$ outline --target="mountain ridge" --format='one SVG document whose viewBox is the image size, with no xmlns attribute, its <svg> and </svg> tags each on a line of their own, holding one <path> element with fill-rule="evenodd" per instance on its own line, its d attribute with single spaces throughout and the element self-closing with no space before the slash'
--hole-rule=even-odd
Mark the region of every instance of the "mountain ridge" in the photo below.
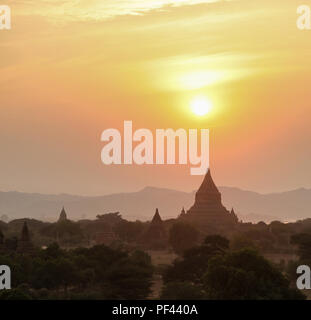
<svg viewBox="0 0 311 320">
<path fill-rule="evenodd" d="M 138 191 L 117 193 L 100 196 L 88 196 L 68 194 L 52 194 L 30 193 L 15 191 L 0 191 L 0 216 L 7 215 L 10 220 L 26 217 L 50 221 L 55 221 L 64 205 L 70 218 L 74 220 L 88 218 L 95 218 L 97 214 L 119 211 L 125 219 L 134 220 L 150 220 L 156 207 L 159 207 L 162 219 L 176 218 L 184 206 L 187 210 L 193 204 L 195 191 L 188 192 L 165 188 L 147 186 Z M 253 191 L 244 190 L 239 188 L 222 186 L 218 188 L 222 194 L 223 204 L 229 209 L 234 208 L 241 220 L 255 222 L 261 220 L 267 222 L 274 220 L 291 221 L 311 217 L 311 189 L 302 188 L 281 192 L 277 192 L 264 194 Z"/>
</svg>

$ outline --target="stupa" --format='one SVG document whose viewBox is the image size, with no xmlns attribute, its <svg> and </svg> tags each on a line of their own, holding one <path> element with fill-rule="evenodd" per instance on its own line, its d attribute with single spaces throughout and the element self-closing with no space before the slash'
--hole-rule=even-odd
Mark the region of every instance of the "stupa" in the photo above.
<svg viewBox="0 0 311 320">
<path fill-rule="evenodd" d="M 184 214 L 180 216 L 180 219 L 184 220 L 198 227 L 200 229 L 212 233 L 232 230 L 238 223 L 238 219 L 233 209 L 229 211 L 222 205 L 221 194 L 215 184 L 212 178 L 210 168 L 206 174 L 204 179 L 200 187 L 196 193 L 194 205 Z"/>
</svg>

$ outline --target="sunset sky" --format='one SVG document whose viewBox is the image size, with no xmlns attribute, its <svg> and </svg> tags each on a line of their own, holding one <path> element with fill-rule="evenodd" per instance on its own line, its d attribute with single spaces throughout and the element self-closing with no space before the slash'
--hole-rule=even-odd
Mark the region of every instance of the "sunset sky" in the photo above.
<svg viewBox="0 0 311 320">
<path fill-rule="evenodd" d="M 169 0 L 1 0 L 1 4 L 10 4 L 12 12 L 12 30 L 0 31 L 0 148 L 0 190 L 47 193 L 65 193 L 89 195 L 100 195 L 118 192 L 138 191 L 148 185 L 188 191 L 196 189 L 203 177 L 190 176 L 189 166 L 106 166 L 101 163 L 100 155 L 103 144 L 100 140 L 101 132 L 108 128 L 122 128 L 124 120 L 132 120 L 134 129 L 145 128 L 152 130 L 159 128 L 206 128 L 211 130 L 211 168 L 217 185 L 233 186 L 265 193 L 295 189 L 300 187 L 311 188 L 311 124 L 311 31 L 299 31 L 296 26 L 298 4 L 311 4 L 311 0 L 235 0 L 229 1 Z M 212 111 L 200 118 L 191 112 L 190 103 L 197 95 L 204 96 L 212 102 Z"/>
</svg>

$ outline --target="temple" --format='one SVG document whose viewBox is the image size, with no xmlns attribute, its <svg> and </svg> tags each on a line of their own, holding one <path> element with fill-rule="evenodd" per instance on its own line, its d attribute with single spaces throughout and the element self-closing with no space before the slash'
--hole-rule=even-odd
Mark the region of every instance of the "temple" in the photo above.
<svg viewBox="0 0 311 320">
<path fill-rule="evenodd" d="M 63 207 L 60 214 L 58 221 L 59 222 L 67 221 L 67 215 L 65 210 L 64 207 Z"/>
<path fill-rule="evenodd" d="M 168 245 L 167 244 L 168 239 L 166 230 L 163 222 L 160 216 L 158 208 L 157 208 L 152 220 L 147 230 L 143 235 L 141 239 L 141 243 L 146 247 L 152 249 L 159 249 L 164 248 Z"/>
<path fill-rule="evenodd" d="M 0 252 L 1 254 L 4 250 L 4 236 L 1 229 L 0 230 Z"/>
<path fill-rule="evenodd" d="M 30 238 L 27 222 L 25 221 L 22 228 L 21 237 L 19 241 L 18 240 L 17 252 L 22 253 L 31 253 L 34 249 L 33 245 Z"/>
<path fill-rule="evenodd" d="M 194 225 L 203 231 L 210 233 L 220 232 L 221 233 L 232 230 L 238 223 L 238 219 L 232 208 L 231 212 L 226 209 L 222 204 L 221 198 L 221 194 L 215 184 L 212 178 L 210 170 L 208 170 L 202 183 L 195 196 L 195 201 L 193 206 L 184 214 L 180 215 L 180 219 L 184 220 Z"/>
</svg>

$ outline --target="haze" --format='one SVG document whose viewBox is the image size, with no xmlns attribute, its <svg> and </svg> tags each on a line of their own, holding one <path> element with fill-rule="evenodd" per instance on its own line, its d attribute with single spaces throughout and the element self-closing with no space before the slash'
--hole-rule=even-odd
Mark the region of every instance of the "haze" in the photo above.
<svg viewBox="0 0 311 320">
<path fill-rule="evenodd" d="M 0 134 L 1 157 L 0 164 L 0 191 L 10 191 L 95 195 L 133 191 L 152 186 L 188 191 L 196 190 L 203 177 L 190 176 L 189 166 L 106 166 L 101 163 L 100 153 L 103 146 L 99 136 L 107 128 L 122 129 L 124 120 L 133 120 L 133 129 L 146 128 L 153 130 L 160 128 L 211 128 L 211 162 L 213 175 L 217 185 L 234 186 L 263 193 L 295 189 L 302 187 L 311 188 L 310 152 L 311 82 L 311 32 L 298 30 L 296 26 L 298 1 L 261 0 L 213 1 L 126 1 L 73 0 L 29 1 L 9 1 L 12 11 L 12 31 L 0 31 L 0 117 L 1 121 Z M 205 95 L 213 104 L 212 111 L 202 118 L 191 113 L 190 102 L 197 95 Z"/>
</svg>

